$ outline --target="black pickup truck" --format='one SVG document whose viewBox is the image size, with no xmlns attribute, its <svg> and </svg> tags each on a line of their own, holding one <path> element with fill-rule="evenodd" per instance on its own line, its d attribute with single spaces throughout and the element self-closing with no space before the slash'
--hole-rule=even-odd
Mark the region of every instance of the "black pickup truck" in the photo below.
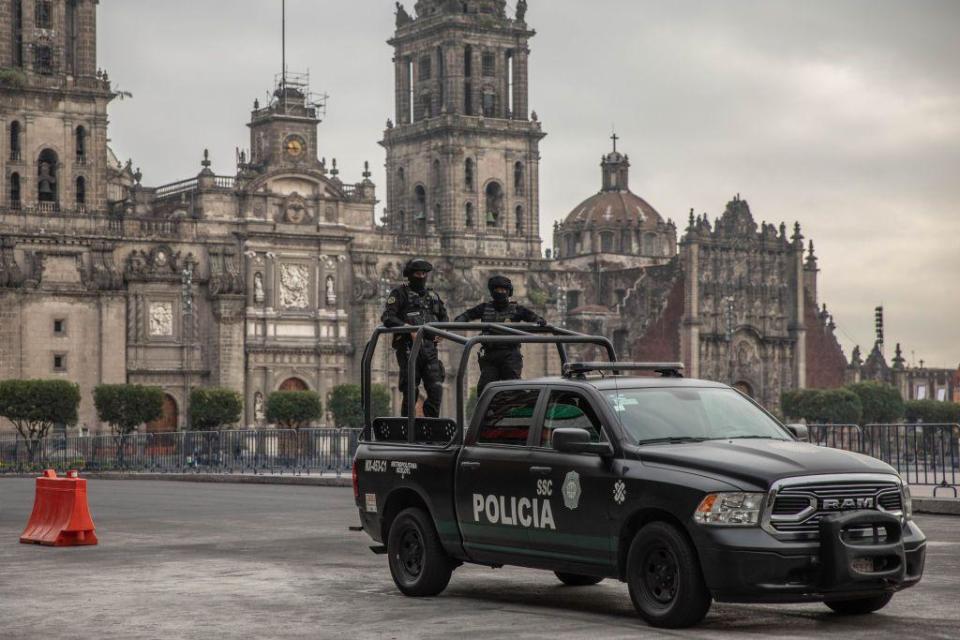
<svg viewBox="0 0 960 640">
<path fill-rule="evenodd" d="M 364 531 L 378 544 L 372 550 L 386 554 L 395 584 L 407 596 L 433 596 L 445 590 L 454 569 L 464 563 L 492 566 L 513 565 L 550 570 L 567 585 L 588 586 L 610 577 L 626 582 L 635 608 L 648 623 L 662 627 L 684 627 L 700 623 L 713 602 L 822 602 L 839 614 L 865 614 L 884 607 L 896 591 L 915 585 L 923 573 L 926 540 L 911 518 L 910 492 L 895 470 L 875 458 L 801 442 L 802 427 L 786 427 L 750 399 L 724 384 L 680 377 L 681 364 L 567 363 L 564 344 L 589 342 L 606 348 L 613 361 L 613 348 L 606 339 L 547 327 L 544 335 L 506 325 L 485 326 L 488 335 L 467 338 L 456 333 L 463 325 L 418 326 L 413 348 L 436 334 L 464 345 L 457 381 L 457 419 L 373 418 L 365 397 L 366 428 L 353 465 L 354 493 Z M 464 423 L 463 376 L 472 346 L 497 341 L 557 343 L 563 361 L 563 376 L 495 383 L 485 390 L 468 425 Z M 369 365 L 381 328 L 364 353 L 364 390 L 370 389 Z M 627 377 L 629 370 L 660 373 L 656 376 Z"/>
</svg>

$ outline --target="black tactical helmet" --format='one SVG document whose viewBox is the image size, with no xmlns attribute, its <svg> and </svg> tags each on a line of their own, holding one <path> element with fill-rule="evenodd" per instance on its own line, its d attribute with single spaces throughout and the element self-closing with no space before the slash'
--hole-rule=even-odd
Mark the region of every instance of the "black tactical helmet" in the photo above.
<svg viewBox="0 0 960 640">
<path fill-rule="evenodd" d="M 488 289 L 492 295 L 496 288 L 504 288 L 508 290 L 508 295 L 513 297 L 514 289 L 511 280 L 504 276 L 499 275 L 491 277 L 488 281 Z"/>
<path fill-rule="evenodd" d="M 403 271 L 403 276 L 408 279 L 412 277 L 415 272 L 421 271 L 427 273 L 432 272 L 433 268 L 432 264 L 426 260 L 421 258 L 414 258 L 407 262 Z"/>
</svg>

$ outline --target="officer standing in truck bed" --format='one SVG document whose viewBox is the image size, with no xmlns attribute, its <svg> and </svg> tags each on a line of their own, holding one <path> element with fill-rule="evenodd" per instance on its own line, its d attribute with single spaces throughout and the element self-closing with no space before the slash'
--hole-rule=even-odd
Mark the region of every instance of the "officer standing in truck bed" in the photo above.
<svg viewBox="0 0 960 640">
<path fill-rule="evenodd" d="M 455 318 L 454 322 L 467 322 L 479 320 L 485 323 L 535 323 L 543 326 L 547 323 L 542 317 L 529 309 L 511 300 L 514 290 L 510 279 L 502 275 L 489 278 L 488 285 L 492 300 L 478 305 L 466 311 Z M 489 344 L 482 347 L 479 357 L 481 374 L 477 387 L 477 394 L 480 395 L 489 383 L 501 380 L 514 380 L 522 378 L 523 360 L 519 344 Z"/>
<path fill-rule="evenodd" d="M 448 313 L 439 295 L 426 286 L 427 276 L 433 269 L 432 263 L 418 258 L 408 261 L 402 274 L 408 280 L 408 284 L 402 285 L 391 292 L 381 319 L 384 326 L 393 327 L 408 325 L 422 325 L 435 322 L 448 322 Z M 416 365 L 415 392 L 419 398 L 419 387 L 422 380 L 426 393 L 426 399 L 423 406 L 424 416 L 429 417 L 439 417 L 443 393 L 444 368 L 438 357 L 437 340 L 428 340 L 423 342 Z M 412 341 L 411 334 L 395 334 L 393 342 L 399 368 L 399 388 L 402 398 L 402 415 L 407 417 L 408 360 Z"/>
</svg>

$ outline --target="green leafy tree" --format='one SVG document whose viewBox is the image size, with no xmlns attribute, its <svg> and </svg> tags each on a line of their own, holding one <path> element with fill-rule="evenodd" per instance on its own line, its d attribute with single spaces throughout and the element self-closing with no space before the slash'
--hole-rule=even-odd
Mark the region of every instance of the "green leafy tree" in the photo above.
<svg viewBox="0 0 960 640">
<path fill-rule="evenodd" d="M 0 414 L 11 422 L 25 442 L 29 461 L 32 463 L 41 447 L 43 440 L 55 425 L 73 425 L 77 423 L 80 398 L 79 386 L 64 380 L 0 380 Z"/>
<path fill-rule="evenodd" d="M 788 419 L 802 419 L 800 404 L 801 398 L 803 394 L 803 390 L 792 390 L 781 393 L 781 409 L 784 416 Z"/>
<path fill-rule="evenodd" d="M 328 408 L 334 419 L 336 427 L 357 429 L 363 427 L 363 417 L 362 394 L 360 385 L 352 384 L 342 384 L 333 388 L 328 403 Z M 391 399 L 389 390 L 384 385 L 374 384 L 372 388 L 372 412 L 374 417 L 388 416 L 391 412 Z"/>
<path fill-rule="evenodd" d="M 928 424 L 960 424 L 960 404 L 956 403 L 933 400 L 913 400 L 905 402 L 905 417 L 907 422 L 922 422 Z"/>
<path fill-rule="evenodd" d="M 110 424 L 116 449 L 116 459 L 121 467 L 124 463 L 124 446 L 129 435 L 136 431 L 143 424 L 162 417 L 164 394 L 160 388 L 148 386 L 124 384 L 111 385 L 104 384 L 94 387 L 94 402 L 99 419 L 103 422 Z"/>
<path fill-rule="evenodd" d="M 269 394 L 266 405 L 266 417 L 268 422 L 279 425 L 288 429 L 298 429 L 308 427 L 311 423 L 320 419 L 323 413 L 321 401 L 319 395 L 311 391 L 280 391 Z"/>
<path fill-rule="evenodd" d="M 898 422 L 903 418 L 905 409 L 903 401 L 898 390 L 892 385 L 874 381 L 868 381 L 850 385 L 846 388 L 859 396 L 863 409 L 862 420 L 864 424 L 889 423 Z"/>
<path fill-rule="evenodd" d="M 242 400 L 240 395 L 233 390 L 222 388 L 194 388 L 190 395 L 190 407 L 191 429 L 197 431 L 213 431 L 222 429 L 226 425 L 236 424 L 240 421 L 242 412 Z"/>
<path fill-rule="evenodd" d="M 862 416 L 862 406 L 857 395 L 846 389 L 805 389 L 789 391 L 783 394 L 781 402 L 785 415 L 792 419 L 801 419 L 810 424 L 859 424 Z"/>
</svg>

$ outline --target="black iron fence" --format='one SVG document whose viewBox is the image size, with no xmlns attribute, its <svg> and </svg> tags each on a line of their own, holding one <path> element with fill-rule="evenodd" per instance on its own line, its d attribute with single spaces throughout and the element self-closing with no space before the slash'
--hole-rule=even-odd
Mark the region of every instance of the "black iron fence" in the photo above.
<svg viewBox="0 0 960 640">
<path fill-rule="evenodd" d="M 930 485 L 950 491 L 956 497 L 958 481 L 960 477 L 960 424 L 917 424 L 898 423 L 894 424 L 842 425 L 808 425 L 810 443 L 866 454 L 879 459 L 894 467 L 910 485 Z"/>
<path fill-rule="evenodd" d="M 206 432 L 182 432 L 147 434 L 134 434 L 121 438 L 110 435 L 49 437 L 44 439 L 32 456 L 23 438 L 0 439 L 0 474 L 31 472 L 42 468 L 73 469 L 84 471 L 130 471 L 164 473 L 215 473 L 306 474 L 329 473 L 338 475 L 349 471 L 361 431 L 352 429 L 304 429 L 300 430 L 237 430 Z"/>
</svg>

